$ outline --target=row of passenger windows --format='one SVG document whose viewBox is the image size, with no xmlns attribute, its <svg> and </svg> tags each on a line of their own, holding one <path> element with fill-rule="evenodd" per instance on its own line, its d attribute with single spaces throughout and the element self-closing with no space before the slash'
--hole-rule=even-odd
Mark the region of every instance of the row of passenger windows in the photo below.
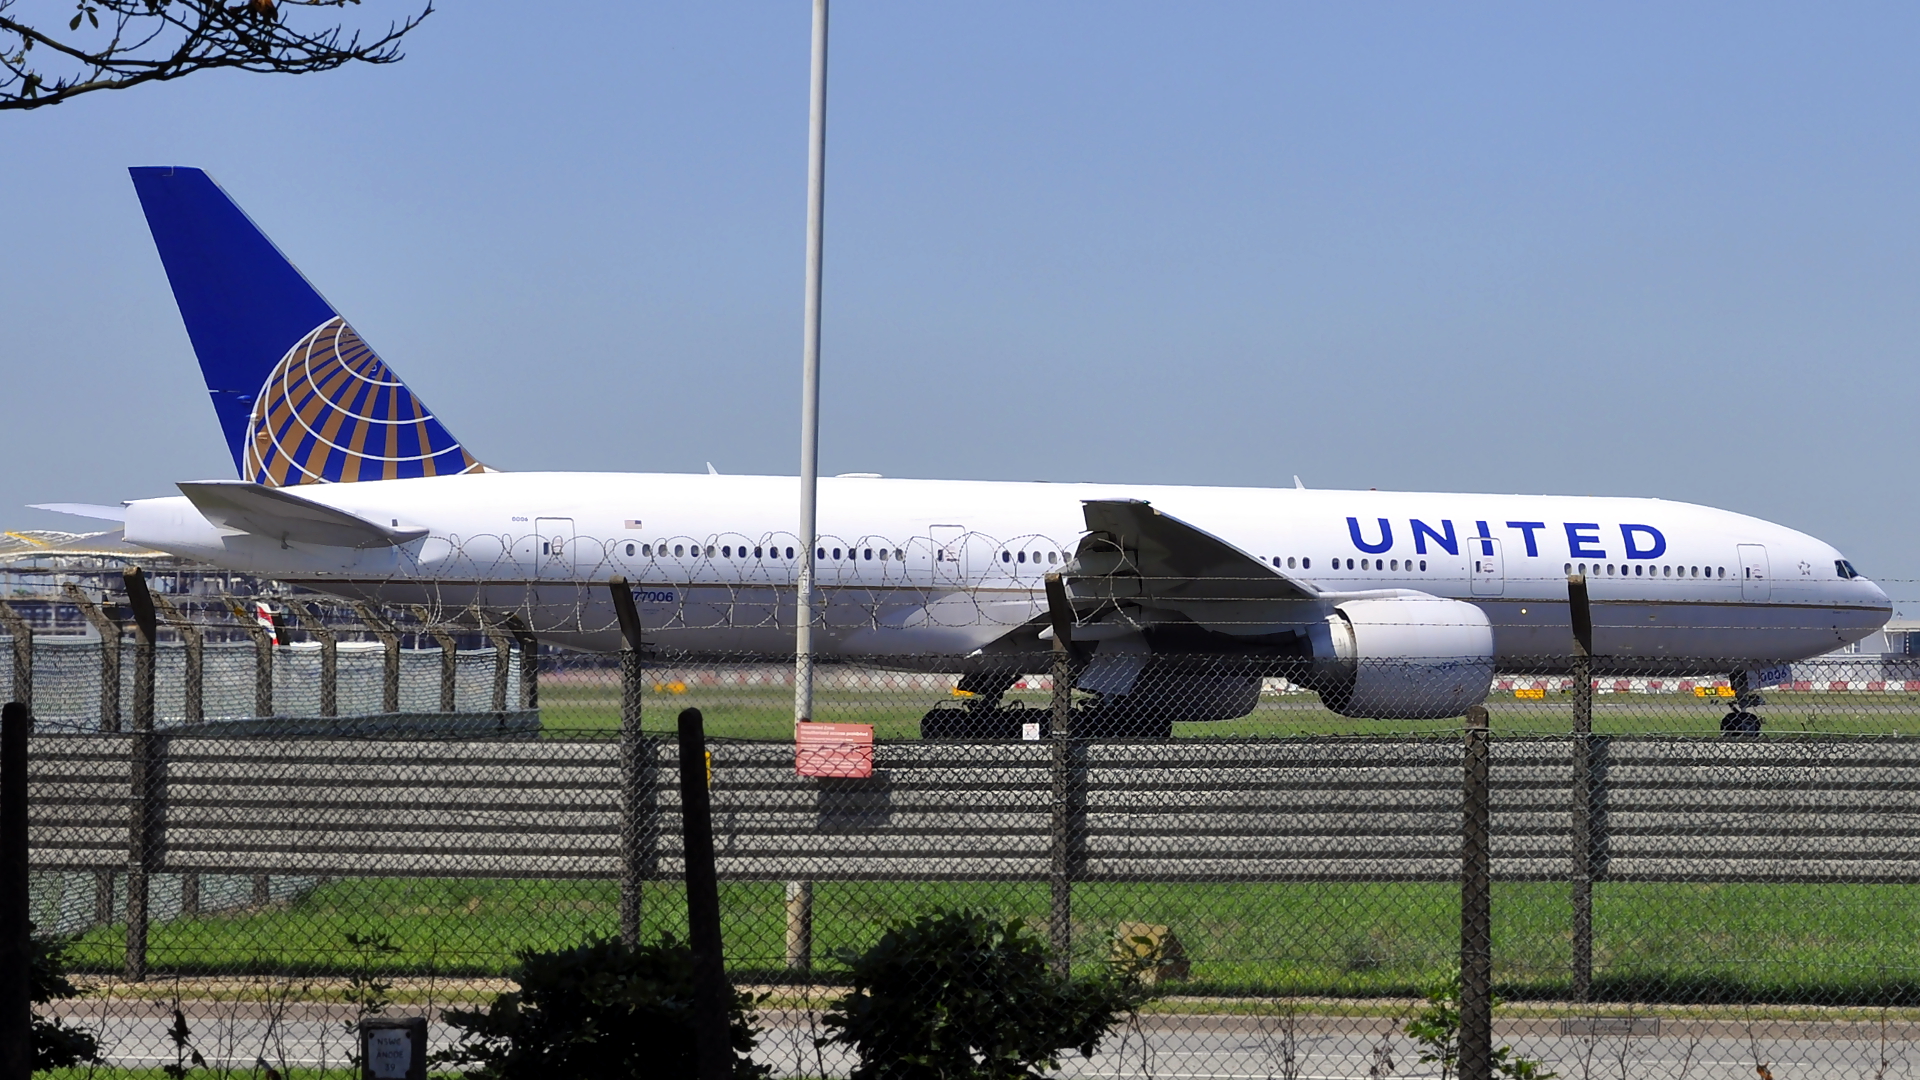
<svg viewBox="0 0 1920 1080">
<path fill-rule="evenodd" d="M 1628 576 L 1698 578 L 1726 578 L 1726 567 L 1632 564 L 1630 575 L 1628 564 L 1618 564 L 1617 576 Z M 1579 573 L 1583 575 L 1590 573 L 1597 576 L 1603 574 L 1616 577 L 1616 564 L 1605 564 L 1567 563 L 1564 570 L 1568 574 Z"/>
<path fill-rule="evenodd" d="M 869 561 L 904 561 L 904 550 L 898 549 L 819 547 L 816 552 L 816 560 Z M 796 548 L 771 546 L 719 545 L 718 558 L 729 559 L 765 558 L 793 560 Z M 663 542 L 657 545 L 627 543 L 624 548 L 626 556 L 654 557 L 657 551 L 660 557 L 668 557 L 670 547 Z M 670 550 L 673 557 L 702 557 L 701 545 L 673 544 Z M 704 558 L 716 558 L 716 546 L 705 545 Z"/>
<path fill-rule="evenodd" d="M 1428 571 L 1427 559 L 1417 560 L 1409 559 L 1358 559 L 1346 558 L 1343 569 L 1352 570 L 1390 571 L 1403 572 Z M 1313 564 L 1311 557 L 1288 557 L 1284 559 L 1276 556 L 1269 559 L 1274 567 L 1289 569 L 1311 569 Z M 1336 558 L 1331 561 L 1330 569 L 1339 570 L 1343 568 L 1343 559 Z"/>
<path fill-rule="evenodd" d="M 1002 563 L 1025 563 L 1030 561 L 1036 564 L 1042 563 L 1042 552 L 1034 550 L 1030 553 L 1026 551 L 1012 552 L 1003 549 L 1000 554 Z M 1048 550 L 1045 554 L 1045 562 L 1050 565 L 1054 565 L 1068 561 L 1065 553 Z"/>
</svg>

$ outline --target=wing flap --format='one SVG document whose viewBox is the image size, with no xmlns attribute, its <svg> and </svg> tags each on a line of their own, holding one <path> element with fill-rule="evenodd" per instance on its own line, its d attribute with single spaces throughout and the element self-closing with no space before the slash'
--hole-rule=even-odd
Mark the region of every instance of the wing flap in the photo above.
<svg viewBox="0 0 1920 1080">
<path fill-rule="evenodd" d="M 1313 599 L 1320 594 L 1312 586 L 1297 581 L 1224 540 L 1138 500 L 1086 500 L 1083 505 L 1089 535 L 1081 541 L 1071 575 L 1076 593 L 1105 600 L 1130 599 L 1172 601 L 1264 601 Z"/>
<path fill-rule="evenodd" d="M 177 487 L 213 525 L 289 543 L 356 548 L 396 546 L 427 535 L 428 529 L 408 526 L 382 526 L 378 522 L 293 494 L 288 490 L 242 481 L 181 482 Z"/>
</svg>

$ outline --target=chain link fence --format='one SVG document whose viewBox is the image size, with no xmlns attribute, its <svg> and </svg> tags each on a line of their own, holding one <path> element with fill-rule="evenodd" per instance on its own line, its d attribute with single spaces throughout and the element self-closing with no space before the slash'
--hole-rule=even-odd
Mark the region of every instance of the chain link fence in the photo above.
<svg viewBox="0 0 1920 1080">
<path fill-rule="evenodd" d="M 849 1076 L 860 1059 L 825 1036 L 860 956 L 906 919 L 960 908 L 1026 927 L 1067 973 L 1125 972 L 1145 998 L 1084 1056 L 1067 1052 L 1055 1071 L 1072 1076 L 1384 1077 L 1446 1075 L 1490 988 L 1492 1043 L 1508 1076 L 1527 1061 L 1561 1076 L 1895 1076 L 1920 1062 L 1920 955 L 1905 933 L 1920 901 L 1920 672 L 1884 657 L 1796 663 L 1768 687 L 1716 660 L 1676 658 L 1628 676 L 1579 677 L 1605 659 L 1549 655 L 1487 673 L 1484 734 L 1457 717 L 1379 720 L 1342 714 L 1357 680 L 1454 679 L 1438 664 L 1324 666 L 1201 655 L 1154 657 L 1163 692 L 1147 710 L 1055 683 L 1057 655 L 840 659 L 817 667 L 814 720 L 856 726 L 796 747 L 790 655 L 644 655 L 623 674 L 619 658 L 540 650 L 527 636 L 438 613 L 305 607 L 275 628 L 205 601 L 180 607 L 157 646 L 153 732 L 133 723 L 135 646 L 36 634 L 0 687 L 33 702 L 33 908 L 40 929 L 70 936 L 67 959 L 86 993 L 51 1009 L 99 1034 L 106 1076 L 201 1058 L 209 1075 L 354 1075 L 358 1020 L 424 1016 L 436 1050 L 454 1043 L 443 1016 L 509 989 L 518 958 L 602 939 L 687 940 L 675 719 L 687 707 L 704 715 L 727 974 L 753 996 L 754 1058 L 780 1077 Z M 1235 694 L 1244 713 L 1222 720 L 1186 720 Z"/>
</svg>

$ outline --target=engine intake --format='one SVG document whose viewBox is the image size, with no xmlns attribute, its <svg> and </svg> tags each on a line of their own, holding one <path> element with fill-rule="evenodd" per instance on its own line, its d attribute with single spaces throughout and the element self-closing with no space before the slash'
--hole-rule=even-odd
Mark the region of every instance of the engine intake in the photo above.
<svg viewBox="0 0 1920 1080">
<path fill-rule="evenodd" d="M 1470 603 L 1431 596 L 1413 595 L 1388 598 L 1351 600 L 1339 604 L 1326 620 L 1327 638 L 1316 642 L 1316 686 L 1328 708 L 1346 717 L 1385 719 L 1436 719 L 1460 716 L 1487 697 L 1493 673 L 1493 635 L 1485 612 Z"/>
</svg>

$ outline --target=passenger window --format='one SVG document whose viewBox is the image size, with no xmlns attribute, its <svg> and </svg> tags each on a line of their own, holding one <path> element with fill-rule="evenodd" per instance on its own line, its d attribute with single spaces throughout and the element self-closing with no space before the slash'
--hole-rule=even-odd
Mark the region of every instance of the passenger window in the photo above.
<svg viewBox="0 0 1920 1080">
<path fill-rule="evenodd" d="M 1726 567 L 1718 567 L 1718 577 L 1724 579 L 1726 576 Z"/>
<path fill-rule="evenodd" d="M 1397 571 L 1399 570 L 1399 560 L 1393 560 L 1390 565 L 1390 569 Z"/>
<path fill-rule="evenodd" d="M 1025 551 L 1017 552 L 1017 562 L 1024 564 L 1027 560 Z"/>
<path fill-rule="evenodd" d="M 1419 568 L 1422 572 L 1427 570 L 1427 560 L 1420 560 L 1419 564 Z"/>
<path fill-rule="evenodd" d="M 714 547 L 711 545 L 707 545 L 704 556 L 710 559 L 714 556 Z"/>
<path fill-rule="evenodd" d="M 1302 558 L 1302 569 L 1310 569 L 1311 563 L 1310 558 Z"/>
<path fill-rule="evenodd" d="M 836 561 L 842 558 L 841 549 L 837 548 L 832 548 L 832 556 Z"/>
<path fill-rule="evenodd" d="M 1644 564 L 1636 564 L 1634 567 L 1634 572 L 1635 576 L 1644 576 Z"/>
<path fill-rule="evenodd" d="M 1615 569 L 1613 564 L 1606 564 L 1606 572 L 1607 576 L 1613 576 Z"/>
<path fill-rule="evenodd" d="M 873 561 L 873 549 L 864 549 L 864 553 L 863 556 L 866 561 Z"/>
<path fill-rule="evenodd" d="M 625 554 L 630 557 L 634 555 L 636 551 L 635 545 L 630 543 L 625 546 Z"/>
<path fill-rule="evenodd" d="M 904 561 L 904 553 L 902 549 L 894 549 L 894 561 Z"/>
<path fill-rule="evenodd" d="M 1570 576 L 1573 572 L 1573 564 L 1567 563 L 1564 568 L 1565 573 Z"/>
<path fill-rule="evenodd" d="M 732 550 L 730 546 L 723 546 L 722 553 L 723 557 L 731 558 L 732 554 Z"/>
<path fill-rule="evenodd" d="M 1355 560 L 1350 558 L 1346 560 L 1346 568 L 1350 570 L 1354 569 L 1355 564 Z"/>
<path fill-rule="evenodd" d="M 641 548 L 642 555 L 648 557 L 652 555 L 651 545 L 643 544 Z"/>
<path fill-rule="evenodd" d="M 1050 566 L 1056 563 L 1057 556 L 1057 552 L 1049 551 L 1047 554 L 1047 560 Z"/>
<path fill-rule="evenodd" d="M 1287 561 L 1287 568 L 1291 569 L 1295 567 L 1295 557 L 1289 557 Z"/>
<path fill-rule="evenodd" d="M 673 550 L 676 557 L 684 556 L 684 545 L 675 545 Z"/>
<path fill-rule="evenodd" d="M 1003 564 L 1011 561 L 1011 554 L 1008 552 L 1003 550 L 1002 555 Z"/>
</svg>

